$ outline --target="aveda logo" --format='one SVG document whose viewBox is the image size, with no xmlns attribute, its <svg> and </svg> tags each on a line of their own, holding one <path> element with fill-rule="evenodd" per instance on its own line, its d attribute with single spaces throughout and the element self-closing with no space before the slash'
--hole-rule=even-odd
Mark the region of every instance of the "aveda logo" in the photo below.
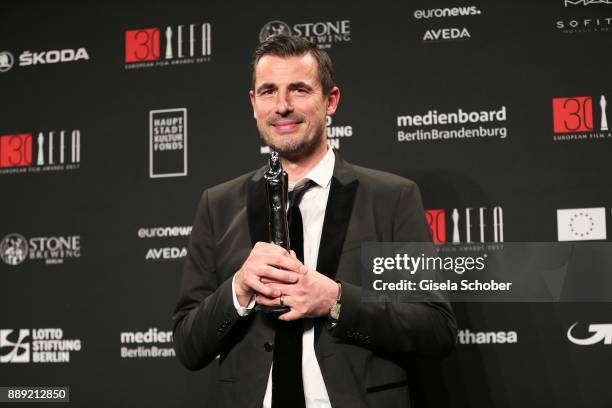
<svg viewBox="0 0 612 408">
<path fill-rule="evenodd" d="M 187 251 L 185 247 L 181 248 L 175 247 L 166 247 L 164 248 L 153 248 L 149 249 L 145 257 L 146 260 L 174 259 L 179 259 L 184 257 L 187 255 Z"/>
<path fill-rule="evenodd" d="M 450 28 L 434 29 L 430 29 L 426 31 L 423 37 L 423 41 L 429 42 L 434 41 L 462 40 L 472 38 L 467 28 L 463 27 L 464 28 Z"/>
</svg>

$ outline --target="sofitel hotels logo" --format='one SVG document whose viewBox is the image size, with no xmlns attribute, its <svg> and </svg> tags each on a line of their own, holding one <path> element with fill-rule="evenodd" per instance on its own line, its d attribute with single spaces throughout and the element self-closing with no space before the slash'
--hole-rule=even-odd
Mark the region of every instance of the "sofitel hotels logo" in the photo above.
<svg viewBox="0 0 612 408">
<path fill-rule="evenodd" d="M 211 44 L 211 23 L 194 24 L 147 28 L 125 31 L 125 69 L 133 69 L 185 64 L 200 63 L 210 61 L 212 51 Z"/>
</svg>

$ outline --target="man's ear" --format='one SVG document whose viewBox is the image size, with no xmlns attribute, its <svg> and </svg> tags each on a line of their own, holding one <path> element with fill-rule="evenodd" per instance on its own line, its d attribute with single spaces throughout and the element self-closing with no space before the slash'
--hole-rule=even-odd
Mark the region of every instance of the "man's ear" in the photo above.
<svg viewBox="0 0 612 408">
<path fill-rule="evenodd" d="M 257 116 L 255 106 L 256 102 L 255 101 L 255 95 L 253 90 L 250 90 L 249 93 L 249 97 L 253 110 L 253 116 L 257 121 Z"/>
<path fill-rule="evenodd" d="M 334 114 L 338 106 L 340 98 L 340 91 L 338 87 L 334 86 L 326 97 L 327 105 L 326 114 L 330 116 Z"/>
</svg>

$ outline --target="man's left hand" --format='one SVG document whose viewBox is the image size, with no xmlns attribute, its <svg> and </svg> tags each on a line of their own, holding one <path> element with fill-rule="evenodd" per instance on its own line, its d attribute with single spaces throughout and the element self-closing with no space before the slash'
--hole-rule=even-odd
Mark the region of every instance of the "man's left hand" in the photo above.
<svg viewBox="0 0 612 408">
<path fill-rule="evenodd" d="M 307 273 L 300 275 L 297 282 L 292 284 L 286 284 L 275 282 L 266 283 L 268 286 L 280 289 L 282 296 L 277 298 L 269 298 L 259 294 L 257 296 L 257 303 L 264 305 L 275 306 L 279 306 L 281 297 L 284 305 L 289 306 L 291 310 L 279 316 L 279 320 L 290 321 L 306 317 L 310 318 L 324 316 L 328 314 L 331 307 L 335 302 L 337 298 L 339 289 L 338 283 L 315 270 L 309 268 Z"/>
</svg>

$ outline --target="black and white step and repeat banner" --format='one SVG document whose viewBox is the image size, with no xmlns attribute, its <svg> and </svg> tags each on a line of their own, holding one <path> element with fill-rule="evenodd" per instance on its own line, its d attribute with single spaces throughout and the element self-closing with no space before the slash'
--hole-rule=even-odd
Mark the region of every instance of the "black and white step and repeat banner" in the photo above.
<svg viewBox="0 0 612 408">
<path fill-rule="evenodd" d="M 0 34 L 0 386 L 68 387 L 72 406 L 207 407 L 215 390 L 202 385 L 216 375 L 214 365 L 196 373 L 181 368 L 172 349 L 171 319 L 195 208 L 202 190 L 262 165 L 266 160 L 248 102 L 250 54 L 259 41 L 280 32 L 307 37 L 332 55 L 342 96 L 339 112 L 328 120 L 329 143 L 349 162 L 389 171 L 413 179 L 420 185 L 435 244 L 477 245 L 522 242 L 610 241 L 612 218 L 612 0 L 484 1 L 381 1 L 377 2 L 269 1 L 264 3 L 199 1 L 161 2 L 2 2 Z M 612 364 L 612 302 L 574 302 L 458 302 L 454 306 L 460 324 L 456 349 L 444 362 L 414 360 L 412 375 L 414 407 L 612 407 L 609 368 Z M 590 280 L 587 268 L 577 279 Z"/>
</svg>

